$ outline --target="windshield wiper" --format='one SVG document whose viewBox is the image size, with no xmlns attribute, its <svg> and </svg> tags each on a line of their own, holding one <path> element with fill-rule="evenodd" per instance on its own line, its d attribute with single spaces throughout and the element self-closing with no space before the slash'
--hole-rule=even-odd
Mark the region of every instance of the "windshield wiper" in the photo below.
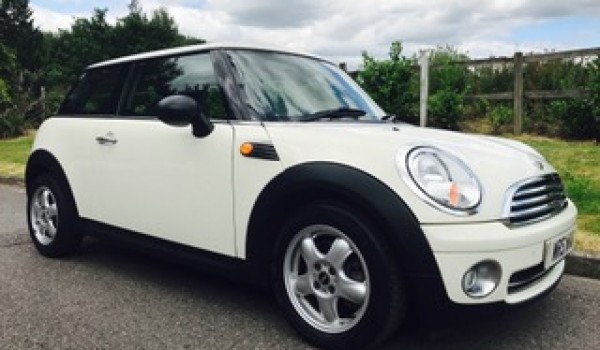
<svg viewBox="0 0 600 350">
<path fill-rule="evenodd" d="M 394 123 L 404 123 L 400 118 L 399 116 L 395 115 L 386 115 L 382 117 L 381 120 L 386 121 L 390 121 Z"/>
<path fill-rule="evenodd" d="M 310 114 L 299 120 L 307 122 L 323 119 L 337 119 L 350 117 L 357 118 L 365 115 L 367 113 L 361 109 L 357 109 L 345 107 L 339 107 L 341 108 L 325 110 Z"/>
</svg>

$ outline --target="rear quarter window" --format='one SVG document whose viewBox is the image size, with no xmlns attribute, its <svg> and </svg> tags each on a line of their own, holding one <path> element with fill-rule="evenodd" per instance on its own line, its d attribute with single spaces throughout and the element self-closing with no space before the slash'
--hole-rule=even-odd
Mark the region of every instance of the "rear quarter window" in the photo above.
<svg viewBox="0 0 600 350">
<path fill-rule="evenodd" d="M 116 113 L 123 85 L 128 69 L 128 65 L 119 65 L 86 70 L 74 86 L 59 109 L 59 114 L 72 115 L 115 115 Z"/>
</svg>

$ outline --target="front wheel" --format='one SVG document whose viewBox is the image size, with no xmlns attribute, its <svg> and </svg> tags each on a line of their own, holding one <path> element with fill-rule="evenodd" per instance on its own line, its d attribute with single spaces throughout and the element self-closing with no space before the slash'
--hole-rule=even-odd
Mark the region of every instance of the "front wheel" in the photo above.
<svg viewBox="0 0 600 350">
<path fill-rule="evenodd" d="M 27 208 L 28 218 L 28 226 L 32 240 L 36 248 L 42 255 L 50 257 L 58 257 L 66 255 L 75 251 L 79 246 L 81 242 L 81 235 L 74 230 L 75 215 L 74 203 L 70 200 L 65 191 L 51 175 L 43 175 L 35 179 L 28 194 Z"/>
<path fill-rule="evenodd" d="M 333 204 L 320 203 L 303 209 L 285 225 L 277 245 L 274 269 L 275 294 L 287 318 L 300 334 L 316 345 L 327 348 L 364 348 L 376 346 L 396 329 L 404 314 L 404 296 L 397 264 L 389 249 L 367 222 L 358 215 L 343 207 Z"/>
</svg>

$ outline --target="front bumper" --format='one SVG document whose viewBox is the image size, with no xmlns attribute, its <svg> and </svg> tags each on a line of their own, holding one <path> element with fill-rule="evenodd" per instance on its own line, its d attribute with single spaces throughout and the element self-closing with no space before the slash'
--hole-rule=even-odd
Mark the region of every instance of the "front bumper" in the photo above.
<svg viewBox="0 0 600 350">
<path fill-rule="evenodd" d="M 453 302 L 459 304 L 486 304 L 500 302 L 516 304 L 532 299 L 550 289 L 562 276 L 565 263 L 561 261 L 551 266 L 544 266 L 545 242 L 564 235 L 573 235 L 577 211 L 574 204 L 570 202 L 563 211 L 549 219 L 532 224 L 518 227 L 509 227 L 500 222 L 436 225 L 422 225 L 423 231 L 434 254 L 447 296 Z M 462 277 L 469 268 L 484 260 L 494 260 L 500 264 L 502 273 L 498 286 L 490 295 L 482 298 L 471 298 L 463 292 Z M 526 275 L 526 283 L 521 283 L 515 289 L 515 279 Z"/>
</svg>

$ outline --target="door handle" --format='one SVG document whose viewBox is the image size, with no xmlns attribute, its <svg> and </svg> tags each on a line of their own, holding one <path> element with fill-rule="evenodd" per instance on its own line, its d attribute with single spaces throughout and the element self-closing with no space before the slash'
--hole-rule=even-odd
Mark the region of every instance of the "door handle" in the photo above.
<svg viewBox="0 0 600 350">
<path fill-rule="evenodd" d="M 97 136 L 96 139 L 97 142 L 102 145 L 113 145 L 117 143 L 117 139 L 114 136 L 112 132 L 108 132 L 105 136 Z"/>
</svg>

